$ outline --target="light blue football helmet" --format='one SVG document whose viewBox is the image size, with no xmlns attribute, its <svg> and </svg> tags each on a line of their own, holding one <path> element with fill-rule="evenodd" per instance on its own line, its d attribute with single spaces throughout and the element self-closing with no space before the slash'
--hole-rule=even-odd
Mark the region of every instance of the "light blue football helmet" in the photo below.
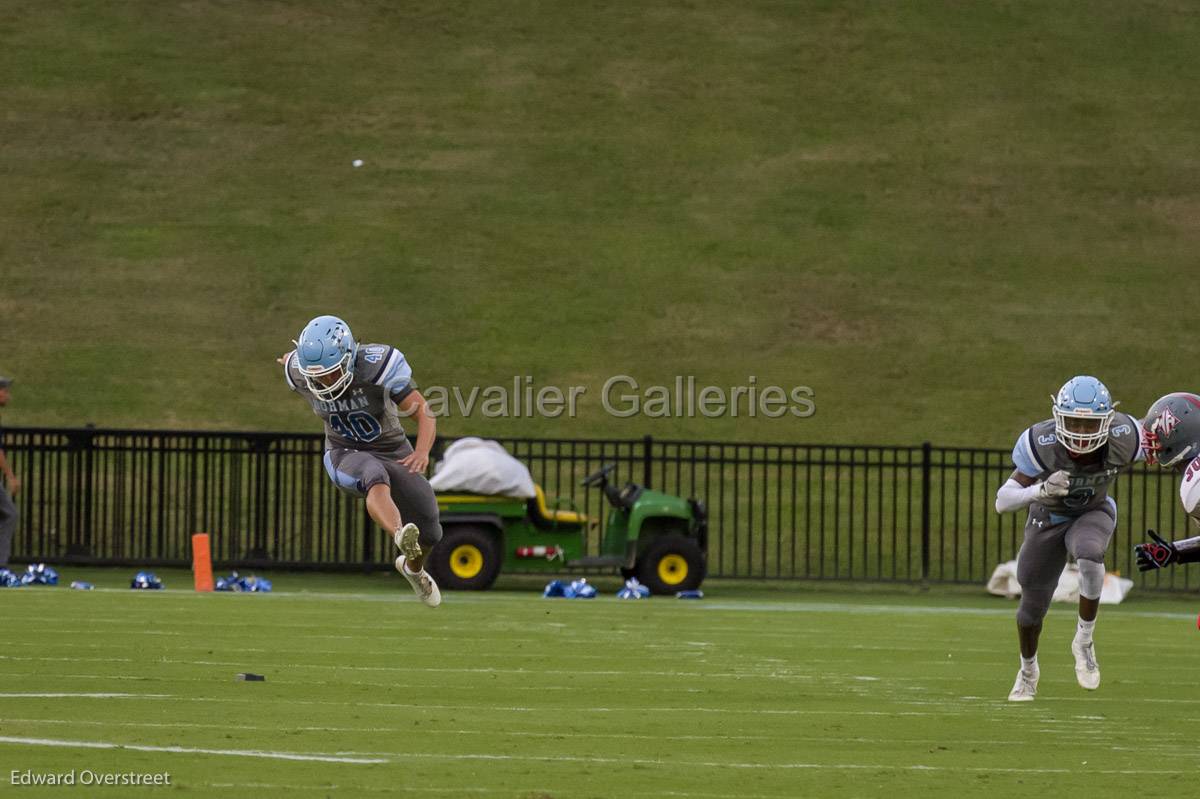
<svg viewBox="0 0 1200 799">
<path fill-rule="evenodd" d="M 1100 380 L 1091 376 L 1081 375 L 1072 378 L 1063 385 L 1056 396 L 1052 397 L 1052 406 L 1057 438 L 1069 452 L 1076 454 L 1085 454 L 1099 449 L 1106 443 L 1117 403 L 1113 402 L 1109 390 Z"/>
<path fill-rule="evenodd" d="M 301 332 L 296 342 L 297 363 L 309 390 L 321 401 L 332 401 L 341 396 L 353 380 L 357 344 L 347 323 L 336 316 L 325 315 L 312 319 Z"/>
</svg>

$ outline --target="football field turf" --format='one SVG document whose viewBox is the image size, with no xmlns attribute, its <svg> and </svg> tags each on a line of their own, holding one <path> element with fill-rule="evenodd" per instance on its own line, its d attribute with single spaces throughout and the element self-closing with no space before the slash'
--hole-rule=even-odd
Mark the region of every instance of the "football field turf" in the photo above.
<svg viewBox="0 0 1200 799">
<path fill-rule="evenodd" d="M 704 601 L 653 600 L 543 600 L 534 588 L 450 595 L 437 611 L 420 606 L 397 576 L 277 576 L 274 595 L 192 594 L 183 573 L 167 573 L 168 592 L 119 591 L 116 573 L 89 573 L 102 589 L 92 592 L 34 587 L 0 592 L 6 627 L 0 658 L 0 784 L 12 796 L 256 796 L 639 797 L 1046 796 L 1069 789 L 1076 796 L 1182 796 L 1191 791 L 1200 762 L 1193 733 L 1200 721 L 1200 700 L 1191 689 L 1200 648 L 1193 597 L 1133 596 L 1124 606 L 1104 608 L 1096 637 L 1104 684 L 1090 695 L 1075 685 L 1068 646 L 1074 623 L 1070 606 L 1055 606 L 1043 637 L 1041 694 L 1032 705 L 1005 702 L 1016 666 L 1012 602 L 960 589 L 817 589 L 709 582 Z M 9 788 L 13 773 L 70 771 L 170 773 L 172 787 Z M 263 673 L 266 682 L 238 682 L 235 674 Z"/>
</svg>

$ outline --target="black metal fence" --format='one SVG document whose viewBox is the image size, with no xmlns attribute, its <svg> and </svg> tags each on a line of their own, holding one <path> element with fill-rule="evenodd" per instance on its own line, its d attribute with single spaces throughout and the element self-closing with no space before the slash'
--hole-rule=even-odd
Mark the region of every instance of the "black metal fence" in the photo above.
<svg viewBox="0 0 1200 799">
<path fill-rule="evenodd" d="M 598 490 L 581 488 L 579 480 L 605 463 L 617 463 L 616 479 L 640 482 L 657 489 L 704 500 L 710 510 L 709 571 L 721 577 L 842 579 L 914 582 L 984 582 L 996 564 L 1015 558 L 1024 524 L 1021 514 L 995 514 L 994 492 L 1012 470 L 1008 451 L 925 446 L 894 447 L 668 441 L 645 439 L 499 439 L 530 471 L 547 492 L 602 520 L 606 509 Z M 190 535 L 200 530 L 212 534 L 215 560 L 222 566 L 338 569 L 389 568 L 392 543 L 374 529 L 361 504 L 339 493 L 323 473 L 321 435 L 303 434 L 9 428 L 4 445 L 25 486 L 17 501 L 22 515 L 12 558 L 63 563 L 163 566 L 188 564 Z M 1200 585 L 1200 570 L 1179 567 L 1143 578 L 1132 565 L 1132 548 L 1148 527 L 1182 536 L 1188 522 L 1178 502 L 1175 475 L 1140 467 L 1120 477 L 1114 492 L 1120 521 L 1108 565 L 1150 588 L 1192 589 Z M 598 552 L 601 525 L 589 532 L 585 552 Z"/>
</svg>

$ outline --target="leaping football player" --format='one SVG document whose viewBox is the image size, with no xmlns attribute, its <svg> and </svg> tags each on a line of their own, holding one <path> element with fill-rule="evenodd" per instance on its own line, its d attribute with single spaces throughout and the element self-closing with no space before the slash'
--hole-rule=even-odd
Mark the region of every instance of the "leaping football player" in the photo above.
<svg viewBox="0 0 1200 799">
<path fill-rule="evenodd" d="M 326 447 L 323 461 L 328 476 L 341 491 L 365 499 L 369 515 L 392 539 L 400 551 L 394 566 L 406 578 L 423 604 L 434 608 L 441 603 L 440 590 L 423 567 L 425 559 L 442 534 L 435 494 L 424 475 L 436 434 L 436 421 L 412 380 L 412 371 L 402 352 L 384 344 L 357 344 L 346 321 L 327 315 L 315 318 L 302 329 L 294 349 L 279 358 L 288 387 L 306 399 L 325 425 Z M 411 446 L 399 421 L 402 414 L 415 419 L 417 430 L 416 447 Z"/>
<path fill-rule="evenodd" d="M 1077 561 L 1080 575 L 1079 620 L 1071 647 L 1078 684 L 1089 691 L 1099 687 L 1100 677 L 1093 636 L 1105 572 L 1104 555 L 1116 527 L 1116 504 L 1108 495 L 1108 487 L 1121 471 L 1142 457 L 1138 421 L 1116 410 L 1107 387 L 1093 376 L 1077 376 L 1068 381 L 1052 399 L 1052 418 L 1030 426 L 1019 436 L 1013 451 L 1014 472 L 996 494 L 996 510 L 1002 513 L 1028 509 L 1023 542 L 1018 555 L 1018 578 L 1022 591 L 1017 617 L 1021 663 L 1009 701 L 1033 701 L 1040 676 L 1037 653 L 1042 624 L 1069 554 Z"/>
<path fill-rule="evenodd" d="M 1162 397 L 1151 406 L 1142 422 L 1143 442 L 1147 462 L 1177 471 L 1181 475 L 1180 496 L 1185 512 L 1200 524 L 1200 396 L 1190 393 L 1176 392 Z M 1173 564 L 1200 562 L 1200 535 L 1169 542 L 1160 537 L 1153 529 L 1146 533 L 1153 540 L 1135 546 L 1138 569 L 1142 571 L 1164 568 Z"/>
</svg>

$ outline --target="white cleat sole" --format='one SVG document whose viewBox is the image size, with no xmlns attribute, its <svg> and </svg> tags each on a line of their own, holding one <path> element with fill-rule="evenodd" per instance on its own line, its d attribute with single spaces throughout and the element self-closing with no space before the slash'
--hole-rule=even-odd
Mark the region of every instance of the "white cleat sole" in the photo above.
<svg viewBox="0 0 1200 799">
<path fill-rule="evenodd" d="M 438 607 L 441 603 L 441 595 L 440 590 L 429 574 L 423 570 L 417 574 L 410 573 L 406 567 L 406 559 L 402 554 L 394 562 L 395 567 L 405 579 L 409 582 L 418 598 L 427 606 L 433 608 Z"/>
<path fill-rule="evenodd" d="M 1098 689 L 1101 679 L 1100 671 L 1095 657 L 1094 642 L 1086 647 L 1080 645 L 1073 639 L 1071 649 L 1075 662 L 1075 672 L 1078 684 L 1086 690 L 1094 690 Z"/>
<path fill-rule="evenodd" d="M 419 558 L 422 552 L 419 542 L 419 530 L 415 524 L 407 523 L 394 534 L 394 543 L 406 559 L 411 560 Z"/>
<path fill-rule="evenodd" d="M 1040 675 L 1036 675 L 1031 679 L 1028 678 L 1019 670 L 1014 686 L 1008 697 L 1008 701 L 1015 702 L 1030 702 L 1034 700 L 1036 696 L 1037 686 Z"/>
</svg>

